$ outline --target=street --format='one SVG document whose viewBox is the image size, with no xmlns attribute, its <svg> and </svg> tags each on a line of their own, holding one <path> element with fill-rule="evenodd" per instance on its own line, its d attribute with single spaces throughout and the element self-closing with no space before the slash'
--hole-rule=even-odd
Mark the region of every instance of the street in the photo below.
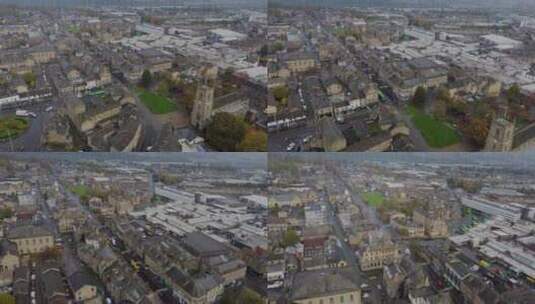
<svg viewBox="0 0 535 304">
<path fill-rule="evenodd" d="M 34 118 L 28 118 L 30 124 L 28 130 L 17 138 L 0 142 L 0 151 L 7 152 L 36 151 L 41 151 L 44 149 L 41 145 L 41 138 L 44 128 L 56 109 L 57 100 L 53 100 L 51 101 L 44 101 L 36 104 L 15 108 L 3 110 L 0 113 L 0 118 L 11 116 L 15 115 L 16 110 L 21 109 L 36 113 L 38 117 Z M 54 106 L 54 110 L 50 112 L 46 112 L 45 109 L 50 106 Z"/>
<path fill-rule="evenodd" d="M 359 282 L 360 282 L 362 291 L 364 303 L 372 303 L 376 304 L 381 303 L 386 296 L 386 294 L 382 285 L 382 271 L 380 271 L 371 276 L 367 273 L 362 272 L 357 262 L 357 256 L 347 242 L 345 241 L 346 237 L 341 224 L 333 209 L 331 204 L 328 204 L 330 210 L 331 222 L 333 226 L 335 234 L 342 244 L 342 249 L 349 266 L 354 269 Z M 339 172 L 333 169 L 332 176 L 337 179 L 337 183 L 346 187 L 350 194 L 352 203 L 356 204 L 361 211 L 363 217 L 372 221 L 374 224 L 383 225 L 372 208 L 365 204 L 359 194 L 354 192 L 350 184 L 341 176 Z"/>
</svg>

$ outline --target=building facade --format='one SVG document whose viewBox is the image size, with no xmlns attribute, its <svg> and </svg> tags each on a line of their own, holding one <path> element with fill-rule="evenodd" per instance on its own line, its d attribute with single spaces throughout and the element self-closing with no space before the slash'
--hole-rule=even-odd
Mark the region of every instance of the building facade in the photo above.
<svg viewBox="0 0 535 304">
<path fill-rule="evenodd" d="M 212 116 L 213 107 L 214 99 L 215 85 L 215 81 L 217 76 L 218 68 L 212 66 L 208 66 L 202 68 L 200 72 L 201 79 L 198 85 L 196 96 L 193 107 L 191 118 L 191 124 L 195 127 L 199 129 L 204 129 L 209 122 Z"/>
<path fill-rule="evenodd" d="M 53 234 L 42 227 L 29 225 L 12 228 L 8 233 L 8 239 L 16 244 L 17 246 L 18 253 L 23 255 L 28 254 L 33 254 L 40 253 L 54 246 L 54 241 Z"/>
</svg>

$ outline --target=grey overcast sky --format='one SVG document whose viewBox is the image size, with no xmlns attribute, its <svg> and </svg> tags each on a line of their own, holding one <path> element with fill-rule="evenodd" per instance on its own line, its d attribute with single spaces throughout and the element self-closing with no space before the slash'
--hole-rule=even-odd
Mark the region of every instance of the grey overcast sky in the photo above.
<svg viewBox="0 0 535 304">
<path fill-rule="evenodd" d="M 169 5 L 192 4 L 197 4 L 195 5 L 204 4 L 237 5 L 252 5 L 267 6 L 267 0 L 0 0 L 0 3 L 31 4 L 73 4 L 71 5 L 80 4 L 108 4 L 112 5 L 121 4 L 155 5 Z"/>
<path fill-rule="evenodd" d="M 518 7 L 535 5 L 535 0 L 294 0 L 290 1 L 284 0 L 269 0 L 269 4 L 281 3 L 286 5 L 290 4 L 301 5 L 339 6 L 381 6 L 404 7 L 447 7 L 451 6 L 476 7 Z"/>
</svg>

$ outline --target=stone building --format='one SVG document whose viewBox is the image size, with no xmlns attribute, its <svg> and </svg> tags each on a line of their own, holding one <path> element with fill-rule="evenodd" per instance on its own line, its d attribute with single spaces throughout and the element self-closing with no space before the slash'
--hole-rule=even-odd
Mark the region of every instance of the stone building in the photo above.
<svg viewBox="0 0 535 304">
<path fill-rule="evenodd" d="M 403 271 L 398 264 L 391 264 L 383 267 L 383 280 L 385 284 L 387 296 L 392 299 L 399 296 L 399 292 L 406 277 L 406 275 Z"/>
<path fill-rule="evenodd" d="M 333 119 L 329 117 L 324 117 L 319 120 L 318 125 L 316 128 L 316 141 L 311 144 L 327 152 L 336 152 L 344 150 L 347 146 L 347 142 L 345 138 Z"/>
<path fill-rule="evenodd" d="M 102 287 L 96 276 L 85 269 L 81 269 L 67 277 L 67 282 L 69 287 L 73 292 L 76 302 L 87 304 L 103 304 L 102 291 Z"/>
<path fill-rule="evenodd" d="M 510 121 L 507 117 L 506 110 L 502 110 L 502 113 L 498 114 L 492 123 L 487 137 L 484 150 L 490 152 L 524 151 L 535 150 L 535 123 L 532 123 L 521 128 L 516 128 L 514 121 Z"/>
<path fill-rule="evenodd" d="M 294 278 L 292 287 L 290 291 L 290 297 L 291 303 L 302 304 L 337 304 L 344 303 L 361 304 L 361 290 L 356 280 L 352 275 L 352 271 L 345 269 L 334 269 L 328 270 L 306 271 L 297 273 Z"/>
<path fill-rule="evenodd" d="M 202 304 L 209 304 L 216 303 L 223 293 L 224 287 L 223 288 L 224 279 L 216 274 L 203 273 L 192 276 L 175 267 L 173 267 L 165 274 L 164 279 L 173 289 L 174 296 L 180 299 L 181 303 Z"/>
<path fill-rule="evenodd" d="M 361 269 L 364 271 L 379 269 L 383 269 L 384 266 L 393 263 L 397 263 L 401 260 L 400 247 L 392 241 L 389 237 L 379 232 L 380 233 L 370 233 L 368 237 L 368 242 L 362 246 L 359 252 L 359 260 Z"/>
<path fill-rule="evenodd" d="M 515 126 L 514 123 L 508 120 L 504 117 L 497 117 L 492 123 L 488 134 L 485 146 L 485 151 L 500 152 L 504 152 L 512 150 L 513 143 Z"/>
<path fill-rule="evenodd" d="M 42 252 L 49 248 L 54 247 L 54 241 L 53 234 L 44 228 L 45 227 L 30 225 L 21 226 L 15 227 L 9 230 L 7 235 L 9 240 L 13 242 L 17 245 L 18 253 L 21 254 L 33 254 Z"/>
<path fill-rule="evenodd" d="M 15 244 L 4 239 L 5 240 L 0 241 L 0 286 L 4 286 L 9 285 L 13 283 L 14 273 L 15 268 L 19 267 L 20 261 L 18 255 L 17 248 Z"/>
<path fill-rule="evenodd" d="M 413 211 L 413 220 L 416 224 L 424 226 L 426 235 L 431 238 L 437 238 L 446 237 L 449 235 L 447 221 L 447 216 L 445 208 L 441 207 L 442 208 L 420 208 Z"/>
<path fill-rule="evenodd" d="M 316 58 L 313 53 L 299 52 L 293 53 L 286 53 L 282 55 L 281 59 L 292 73 L 301 73 L 306 72 L 315 68 L 316 66 Z"/>
<path fill-rule="evenodd" d="M 205 66 L 200 71 L 201 80 L 198 84 L 196 96 L 193 107 L 191 118 L 191 124 L 198 129 L 204 129 L 211 119 L 214 103 L 215 82 L 217 77 L 218 69 L 216 66 Z"/>
</svg>

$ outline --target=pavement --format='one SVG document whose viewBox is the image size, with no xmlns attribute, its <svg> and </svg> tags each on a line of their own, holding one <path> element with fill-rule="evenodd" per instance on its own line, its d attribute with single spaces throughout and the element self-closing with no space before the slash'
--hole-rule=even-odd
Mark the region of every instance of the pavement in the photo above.
<svg viewBox="0 0 535 304">
<path fill-rule="evenodd" d="M 354 278 L 356 282 L 362 283 L 363 275 L 357 262 L 357 257 L 355 253 L 349 245 L 345 240 L 347 237 L 337 216 L 331 204 L 328 204 L 329 208 L 329 221 L 333 228 L 333 231 L 339 241 L 339 244 L 345 259 L 347 261 L 348 265 L 354 272 Z"/>
</svg>

